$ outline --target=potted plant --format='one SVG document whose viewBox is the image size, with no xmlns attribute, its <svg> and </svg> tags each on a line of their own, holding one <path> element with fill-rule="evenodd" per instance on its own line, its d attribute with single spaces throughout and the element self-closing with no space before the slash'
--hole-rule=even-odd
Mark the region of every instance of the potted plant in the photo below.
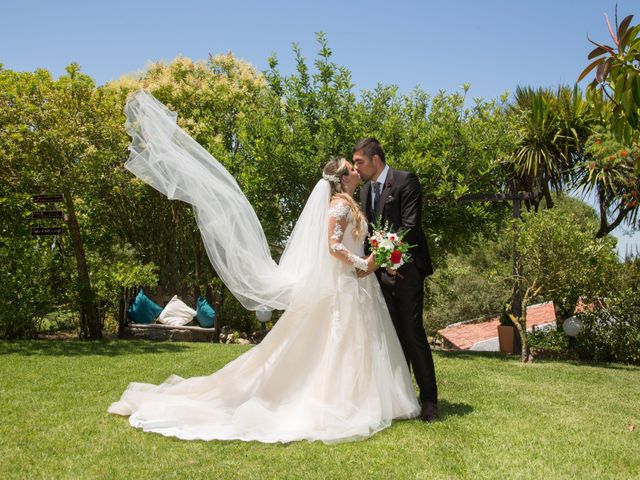
<svg viewBox="0 0 640 480">
<path fill-rule="evenodd" d="M 519 334 L 513 322 L 505 310 L 504 309 L 499 319 L 500 323 L 498 326 L 499 349 L 501 353 L 512 354 L 519 354 L 521 351 L 521 343 Z"/>
</svg>

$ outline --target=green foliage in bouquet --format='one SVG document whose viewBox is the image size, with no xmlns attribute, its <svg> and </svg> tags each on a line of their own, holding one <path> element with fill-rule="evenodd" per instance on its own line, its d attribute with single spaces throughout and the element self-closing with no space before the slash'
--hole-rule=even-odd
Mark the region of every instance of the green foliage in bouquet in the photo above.
<svg viewBox="0 0 640 480">
<path fill-rule="evenodd" d="M 376 265 L 387 268 L 396 269 L 402 266 L 409 258 L 409 250 L 415 245 L 410 245 L 404 242 L 403 238 L 407 231 L 401 230 L 397 232 L 393 232 L 389 222 L 385 221 L 384 223 L 378 222 L 372 224 L 373 228 L 373 234 L 368 238 L 371 251 L 374 255 Z"/>
</svg>

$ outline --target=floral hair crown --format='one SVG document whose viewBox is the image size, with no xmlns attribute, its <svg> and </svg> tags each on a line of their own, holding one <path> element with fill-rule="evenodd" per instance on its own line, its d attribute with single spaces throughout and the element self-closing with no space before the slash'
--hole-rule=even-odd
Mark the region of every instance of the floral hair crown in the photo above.
<svg viewBox="0 0 640 480">
<path fill-rule="evenodd" d="M 340 177 L 339 177 L 335 175 L 330 175 L 323 173 L 322 178 L 327 181 L 333 183 L 340 183 Z"/>
</svg>

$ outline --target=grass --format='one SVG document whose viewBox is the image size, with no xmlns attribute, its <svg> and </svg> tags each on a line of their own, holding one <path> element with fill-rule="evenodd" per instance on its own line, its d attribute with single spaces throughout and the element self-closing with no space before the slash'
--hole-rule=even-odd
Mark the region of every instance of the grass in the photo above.
<svg viewBox="0 0 640 480">
<path fill-rule="evenodd" d="M 125 418 L 106 414 L 107 405 L 118 398 L 130 380 L 158 383 L 174 372 L 184 377 L 209 374 L 249 348 L 222 345 L 125 341 L 86 342 L 70 341 L 0 342 L 0 478 L 153 478 L 241 478 L 245 479 L 330 478 L 438 479 L 443 478 L 516 478 L 539 479 L 574 478 L 640 478 L 640 368 L 609 364 L 576 364 L 547 361 L 523 366 L 516 360 L 493 355 L 435 353 L 440 392 L 441 421 L 429 425 L 416 420 L 398 422 L 367 440 L 330 446 L 317 442 L 268 445 L 251 442 L 186 442 L 132 429 Z"/>
</svg>

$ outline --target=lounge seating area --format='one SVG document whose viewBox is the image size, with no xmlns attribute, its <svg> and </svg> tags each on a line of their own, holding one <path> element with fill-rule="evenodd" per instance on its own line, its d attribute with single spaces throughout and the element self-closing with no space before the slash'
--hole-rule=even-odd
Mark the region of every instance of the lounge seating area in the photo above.
<svg viewBox="0 0 640 480">
<path fill-rule="evenodd" d="M 174 289 L 165 289 L 159 287 L 133 287 L 123 288 L 120 296 L 118 338 L 205 342 L 219 342 L 220 332 L 220 307 L 222 294 L 208 286 L 203 291 L 198 287 L 190 289 L 184 285 L 177 293 Z"/>
</svg>

